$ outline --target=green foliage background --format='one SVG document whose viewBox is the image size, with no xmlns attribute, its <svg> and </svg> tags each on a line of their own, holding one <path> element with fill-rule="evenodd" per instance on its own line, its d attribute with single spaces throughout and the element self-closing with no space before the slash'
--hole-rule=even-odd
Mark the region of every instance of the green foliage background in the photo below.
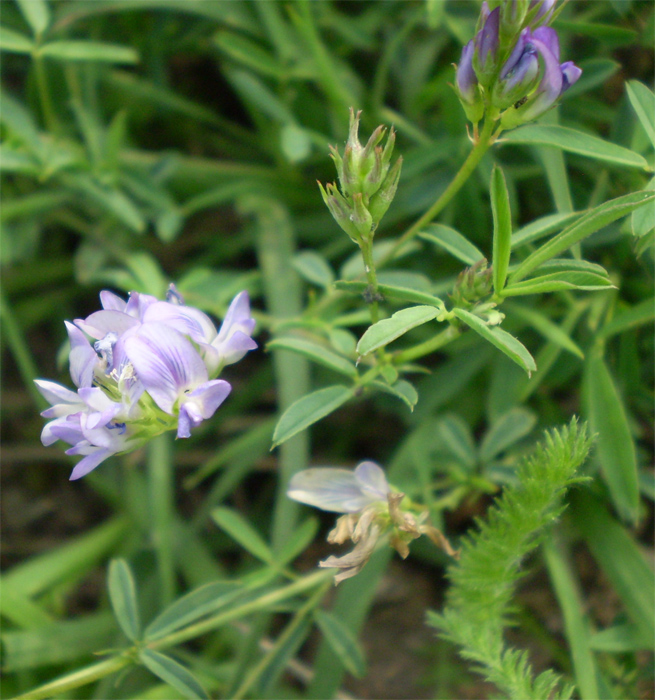
<svg viewBox="0 0 655 700">
<path fill-rule="evenodd" d="M 330 576 L 311 571 L 325 549 L 312 544 L 328 525 L 284 497 L 290 474 L 309 465 L 352 465 L 367 457 L 387 467 L 392 483 L 429 506 L 433 520 L 456 542 L 502 487 L 517 485 L 516 466 L 544 430 L 580 414 L 596 437 L 587 490 L 574 489 L 560 525 L 550 529 L 532 566 L 547 572 L 558 607 L 568 654 L 552 653 L 555 638 L 544 620 L 519 619 L 583 698 L 634 698 L 648 686 L 654 617 L 648 531 L 652 528 L 653 323 L 653 204 L 609 224 L 573 246 L 573 255 L 606 268 L 615 289 L 516 297 L 503 305 L 505 327 L 533 353 L 538 370 L 532 377 L 472 331 L 421 362 L 430 372 L 409 375 L 415 391 L 350 390 L 330 394 L 336 411 L 269 452 L 278 415 L 312 390 L 347 384 L 333 364 L 289 351 L 289 337 L 308 338 L 354 363 L 356 342 L 370 323 L 360 297 L 334 291 L 334 279 L 354 280 L 363 269 L 351 241 L 332 221 L 315 184 L 335 178 L 327 147 L 345 143 L 350 106 L 361 110 L 365 135 L 380 123 L 393 124 L 404 163 L 398 194 L 376 234 L 380 256 L 441 194 L 470 150 L 463 111 L 450 85 L 462 45 L 472 37 L 480 3 L 432 0 L 369 2 L 138 0 L 25 0 L 2 3 L 3 92 L 0 106 L 2 187 L 2 304 L 4 388 L 5 570 L 2 577 L 3 697 L 12 697 L 82 668 L 96 669 L 83 687 L 56 686 L 67 697 L 157 698 L 212 697 L 334 697 L 345 677 L 364 676 L 357 691 L 366 694 L 365 661 L 357 639 L 390 556 L 380 551 L 357 578 L 344 583 L 322 611 Z M 570 2 L 557 20 L 564 60 L 574 60 L 585 72 L 560 105 L 529 131 L 509 132 L 493 147 L 436 223 L 379 274 L 381 282 L 445 298 L 475 250 L 492 259 L 494 226 L 489 191 L 495 164 L 504 172 L 512 217 L 512 263 L 523 260 L 584 210 L 653 185 L 653 37 L 652 2 Z M 144 451 L 111 460 L 80 482 L 68 484 L 69 461 L 58 448 L 39 448 L 41 397 L 34 391 L 34 377 L 67 379 L 64 319 L 81 318 L 96 309 L 99 289 L 162 295 L 173 280 L 188 302 L 221 319 L 234 293 L 247 288 L 254 302 L 261 348 L 225 375 L 235 387 L 229 401 L 187 441 L 158 440 Z M 425 697 L 455 697 L 472 676 L 442 641 L 424 652 L 435 657 Z M 591 552 L 595 574 L 605 576 L 617 611 L 610 621 L 589 614 L 577 566 L 580 552 Z M 420 541 L 411 546 L 417 565 L 442 587 L 447 558 Z M 158 643 L 100 660 L 92 652 L 128 648 L 143 636 Z M 430 341 L 435 327 L 423 325 L 411 334 L 413 344 Z M 543 128 L 575 128 L 576 136 Z M 456 671 L 438 665 L 443 653 Z"/>
</svg>

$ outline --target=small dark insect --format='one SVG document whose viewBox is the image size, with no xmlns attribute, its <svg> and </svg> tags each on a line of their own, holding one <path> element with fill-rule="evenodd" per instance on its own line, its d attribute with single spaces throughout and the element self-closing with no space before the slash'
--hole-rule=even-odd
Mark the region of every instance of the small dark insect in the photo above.
<svg viewBox="0 0 655 700">
<path fill-rule="evenodd" d="M 517 109 L 523 105 L 527 101 L 528 97 L 526 96 L 525 96 L 522 98 L 514 104 L 514 108 Z"/>
</svg>

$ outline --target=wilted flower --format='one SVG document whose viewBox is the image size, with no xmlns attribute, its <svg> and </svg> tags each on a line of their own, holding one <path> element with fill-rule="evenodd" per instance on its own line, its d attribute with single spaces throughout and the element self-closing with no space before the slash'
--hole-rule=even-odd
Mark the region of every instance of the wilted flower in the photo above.
<svg viewBox="0 0 655 700">
<path fill-rule="evenodd" d="M 153 296 L 131 292 L 127 302 L 109 291 L 101 291 L 102 310 L 72 324 L 66 321 L 70 344 L 70 373 L 78 391 L 74 392 L 53 382 L 36 379 L 37 388 L 52 406 L 41 414 L 52 421 L 46 424 L 41 437 L 43 444 L 49 445 L 60 439 L 72 446 L 66 454 L 84 456 L 72 472 L 71 479 L 80 478 L 95 468 L 110 455 L 132 451 L 153 437 L 171 429 L 177 429 L 177 437 L 188 437 L 192 429 L 211 416 L 232 390 L 229 383 L 216 377 L 225 365 L 238 361 L 247 351 L 257 346 L 251 337 L 255 322 L 250 316 L 248 294 L 242 291 L 232 302 L 219 332 L 209 318 L 196 308 L 185 306 L 180 293 L 171 284 L 166 301 L 159 301 Z"/>
<path fill-rule="evenodd" d="M 452 555 L 456 555 L 442 534 L 427 521 L 427 510 L 418 510 L 411 502 L 402 510 L 400 504 L 406 496 L 391 488 L 382 469 L 374 462 L 366 461 L 359 464 L 354 471 L 337 468 L 313 468 L 299 472 L 292 477 L 286 494 L 294 500 L 332 512 L 343 513 L 328 536 L 329 543 L 342 544 L 350 540 L 356 545 L 352 551 L 340 557 L 331 556 L 319 563 L 320 567 L 341 569 L 335 576 L 335 584 L 359 573 L 370 557 L 381 535 L 389 534 L 391 544 L 404 559 L 409 555 L 408 543 L 422 534 L 426 534 L 436 543 Z"/>
</svg>

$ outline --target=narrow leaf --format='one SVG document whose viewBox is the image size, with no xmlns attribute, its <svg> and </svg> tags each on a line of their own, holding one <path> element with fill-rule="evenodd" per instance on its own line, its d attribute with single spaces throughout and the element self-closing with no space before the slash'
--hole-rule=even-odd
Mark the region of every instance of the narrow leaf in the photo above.
<svg viewBox="0 0 655 700">
<path fill-rule="evenodd" d="M 528 409 L 520 407 L 515 407 L 506 412 L 494 422 L 482 441 L 480 448 L 480 461 L 489 462 L 513 444 L 529 434 L 537 423 L 536 415 Z"/>
<path fill-rule="evenodd" d="M 307 519 L 300 525 L 296 527 L 290 537 L 276 554 L 276 560 L 281 564 L 285 564 L 291 561 L 306 549 L 316 535 L 318 530 L 319 524 L 317 519 L 312 517 Z"/>
<path fill-rule="evenodd" d="M 334 281 L 334 272 L 324 257 L 313 251 L 305 250 L 295 255 L 292 261 L 292 265 L 302 277 L 313 284 L 328 289 Z"/>
<path fill-rule="evenodd" d="M 79 618 L 46 624 L 32 630 L 6 631 L 2 633 L 3 659 L 3 671 L 8 672 L 78 661 L 90 657 L 94 651 L 112 644 L 116 634 L 116 622 L 110 612 L 102 612 Z"/>
<path fill-rule="evenodd" d="M 459 319 L 500 350 L 525 370 L 529 376 L 537 369 L 534 359 L 522 343 L 517 339 L 497 326 L 491 327 L 486 324 L 478 317 L 463 309 L 457 308 L 452 310 Z"/>
<path fill-rule="evenodd" d="M 628 653 L 642 650 L 649 651 L 652 647 L 652 640 L 642 635 L 641 631 L 635 623 L 627 622 L 629 623 L 619 624 L 605 629 L 592 635 L 589 641 L 590 647 L 594 650 L 615 653 Z"/>
<path fill-rule="evenodd" d="M 515 232 L 512 236 L 511 244 L 513 248 L 530 243 L 552 234 L 559 230 L 564 226 L 570 224 L 581 216 L 581 212 L 575 212 L 571 213 L 564 213 L 552 214 L 538 219 L 534 221 Z"/>
<path fill-rule="evenodd" d="M 435 433 L 443 443 L 445 448 L 459 460 L 464 465 L 470 469 L 475 466 L 477 459 L 476 451 L 470 427 L 460 416 L 452 414 L 443 417 L 437 422 Z"/>
<path fill-rule="evenodd" d="M 224 507 L 218 507 L 213 510 L 211 514 L 217 525 L 248 551 L 259 559 L 269 564 L 273 562 L 273 555 L 271 549 L 258 532 L 236 511 L 230 508 Z"/>
<path fill-rule="evenodd" d="M 63 40 L 50 42 L 41 46 L 38 50 L 39 55 L 66 61 L 91 61 L 127 64 L 136 64 L 139 60 L 138 54 L 133 48 L 119 45 L 87 41 Z"/>
<path fill-rule="evenodd" d="M 333 615 L 322 610 L 316 610 L 314 614 L 316 621 L 324 637 L 343 665 L 351 674 L 358 678 L 363 677 L 366 672 L 366 662 L 360 646 L 349 628 Z"/>
<path fill-rule="evenodd" d="M 508 270 L 511 250 L 511 241 L 512 229 L 510 205 L 506 182 L 502 169 L 495 165 L 492 172 L 491 183 L 491 200 L 493 220 L 493 279 L 494 289 L 497 294 L 501 292 L 504 286 Z"/>
<path fill-rule="evenodd" d="M 17 0 L 20 9 L 26 21 L 27 21 L 35 35 L 40 35 L 45 31 L 50 23 L 50 10 L 48 4 L 45 0 Z"/>
<path fill-rule="evenodd" d="M 524 126 L 509 132 L 503 136 L 501 143 L 524 144 L 554 146 L 563 150 L 620 166 L 648 169 L 648 163 L 641 155 L 623 147 L 577 130 L 557 125 L 538 124 Z"/>
<path fill-rule="evenodd" d="M 585 610 L 580 598 L 576 579 L 561 547 L 550 539 L 544 548 L 545 559 L 554 591 L 564 618 L 564 626 L 575 673 L 575 678 L 582 700 L 596 700 L 601 697 L 597 684 L 598 668 L 589 644 L 590 632 Z"/>
<path fill-rule="evenodd" d="M 552 258 L 567 250 L 586 237 L 637 209 L 655 198 L 655 192 L 638 191 L 609 201 L 594 208 L 530 255 L 510 274 L 509 281 L 513 284 L 524 278 L 533 270 Z"/>
<path fill-rule="evenodd" d="M 119 625 L 125 634 L 130 640 L 135 641 L 140 637 L 141 626 L 135 585 L 131 570 L 127 562 L 123 559 L 114 559 L 110 562 L 108 578 L 108 588 L 110 600 Z"/>
<path fill-rule="evenodd" d="M 590 423 L 593 432 L 597 433 L 597 451 L 603 474 L 609 488 L 611 498 L 620 515 L 629 522 L 633 523 L 637 521 L 639 505 L 638 470 L 634 443 L 623 401 L 615 385 L 608 368 L 600 352 L 596 351 L 589 356 L 585 369 L 586 394 L 588 398 L 588 408 Z"/>
<path fill-rule="evenodd" d="M 370 383 L 383 392 L 393 395 L 404 402 L 412 412 L 418 401 L 418 394 L 415 388 L 410 382 L 401 379 L 397 381 L 392 385 L 387 384 L 384 382 L 374 381 Z"/>
<path fill-rule="evenodd" d="M 188 669 L 170 657 L 148 648 L 139 650 L 139 657 L 144 666 L 155 675 L 191 700 L 210 700 L 208 694 Z"/>
<path fill-rule="evenodd" d="M 626 83 L 626 88 L 629 99 L 634 110 L 640 122 L 655 148 L 655 94 L 644 84 L 635 80 L 631 80 Z"/>
<path fill-rule="evenodd" d="M 461 261 L 468 265 L 473 265 L 484 257 L 480 250 L 464 236 L 456 230 L 448 226 L 441 224 L 432 224 L 426 227 L 425 231 L 419 234 L 419 237 L 437 245 L 442 248 Z"/>
<path fill-rule="evenodd" d="M 571 353 L 581 359 L 584 359 L 584 354 L 580 347 L 575 343 L 564 329 L 553 322 L 546 316 L 532 308 L 528 308 L 511 303 L 503 306 L 514 316 L 519 318 L 539 332 L 546 339 L 554 343 L 561 348 Z"/>
<path fill-rule="evenodd" d="M 11 52 L 30 54 L 35 46 L 30 38 L 20 33 L 3 26 L 0 26 L 0 50 Z"/>
<path fill-rule="evenodd" d="M 393 314 L 392 317 L 378 322 L 369 327 L 358 343 L 357 352 L 362 356 L 387 345 L 412 329 L 435 318 L 439 312 L 435 307 L 423 305 L 404 309 Z"/>
<path fill-rule="evenodd" d="M 147 627 L 144 635 L 147 640 L 152 641 L 163 637 L 209 614 L 214 613 L 222 608 L 232 604 L 244 591 L 239 583 L 230 581 L 217 581 L 197 588 L 177 600 L 159 614 Z"/>
<path fill-rule="evenodd" d="M 319 420 L 330 414 L 354 396 L 354 389 L 341 385 L 334 385 L 313 392 L 304 396 L 292 404 L 281 416 L 275 429 L 273 437 L 273 447 L 280 445 L 294 435 L 300 432 Z"/>
<path fill-rule="evenodd" d="M 533 278 L 509 285 L 502 291 L 502 297 L 508 297 L 535 294 L 574 289 L 589 291 L 607 290 L 615 287 L 607 277 L 593 273 L 580 271 L 566 271 L 564 272 L 554 273 Z"/>
<path fill-rule="evenodd" d="M 352 378 L 357 376 L 357 371 L 354 363 L 323 346 L 306 339 L 294 337 L 284 337 L 282 338 L 277 338 L 269 342 L 267 346 L 268 349 L 286 349 L 304 356 L 315 362 Z"/>
<path fill-rule="evenodd" d="M 652 322 L 655 320 L 655 302 L 651 297 L 627 309 L 625 309 L 617 313 L 612 320 L 599 330 L 599 337 L 603 339 L 609 338 L 613 336 Z"/>
<path fill-rule="evenodd" d="M 609 514 L 604 504 L 596 499 L 587 492 L 581 491 L 574 494 L 572 513 L 575 524 L 587 541 L 592 553 L 621 599 L 626 611 L 633 623 L 637 625 L 642 638 L 652 641 L 655 637 L 655 578 L 652 567 L 642 553 L 633 535 Z"/>
<path fill-rule="evenodd" d="M 445 308 L 443 301 L 439 298 L 433 295 L 411 288 L 385 284 L 380 284 L 377 289 L 385 298 L 409 302 L 426 305 L 432 305 L 441 310 Z M 362 294 L 368 287 L 368 282 L 347 281 L 341 280 L 334 283 L 337 289 L 356 294 Z"/>
</svg>

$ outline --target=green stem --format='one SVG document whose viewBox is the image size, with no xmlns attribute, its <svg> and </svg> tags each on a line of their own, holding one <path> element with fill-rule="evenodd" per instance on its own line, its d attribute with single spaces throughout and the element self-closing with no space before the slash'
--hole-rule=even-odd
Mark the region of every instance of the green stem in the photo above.
<svg viewBox="0 0 655 700">
<path fill-rule="evenodd" d="M 268 652 L 248 675 L 244 680 L 239 688 L 231 697 L 235 700 L 240 700 L 244 698 L 253 685 L 270 666 L 271 658 L 278 654 L 280 649 L 284 647 L 293 636 L 298 628 L 304 623 L 307 617 L 319 604 L 331 586 L 331 581 L 325 581 L 308 599 L 302 607 L 298 610 L 293 619 L 279 636 L 273 648 Z"/>
<path fill-rule="evenodd" d="M 391 249 L 379 262 L 380 268 L 394 258 L 400 249 L 417 235 L 425 225 L 429 223 L 442 211 L 471 175 L 489 148 L 498 136 L 499 132 L 494 133 L 495 120 L 487 119 L 476 143 L 458 172 L 445 190 L 429 209 L 399 238 Z"/>
<path fill-rule="evenodd" d="M 165 434 L 153 439 L 148 446 L 147 461 L 151 535 L 156 555 L 160 589 L 160 604 L 162 610 L 175 599 L 175 573 L 173 547 L 174 487 L 172 453 L 169 435 Z"/>
<path fill-rule="evenodd" d="M 427 341 L 406 350 L 399 352 L 393 356 L 393 363 L 397 365 L 401 365 L 432 353 L 446 345 L 456 338 L 460 335 L 460 331 L 453 326 L 449 326 L 439 334 Z"/>
<path fill-rule="evenodd" d="M 325 569 L 320 569 L 284 587 L 275 590 L 252 601 L 236 606 L 231 609 L 177 631 L 150 644 L 151 648 L 156 649 L 167 648 L 182 643 L 216 629 L 233 620 L 258 612 L 270 610 L 274 606 L 297 595 L 321 585 L 332 578 L 334 574 L 333 570 Z"/>
<path fill-rule="evenodd" d="M 49 88 L 43 59 L 37 53 L 33 57 L 34 67 L 39 97 L 43 116 L 44 123 L 50 133 L 57 133 L 59 130 L 58 120 L 53 105 Z"/>
<path fill-rule="evenodd" d="M 255 215 L 257 228 L 256 247 L 261 271 L 267 309 L 276 320 L 299 316 L 302 311 L 302 292 L 297 275 L 290 263 L 295 252 L 294 234 L 287 212 L 281 204 L 275 201 L 261 198 L 253 198 L 241 203 L 242 211 Z M 279 456 L 280 465 L 278 487 L 273 515 L 272 542 L 274 550 L 279 550 L 286 542 L 295 528 L 300 507 L 286 496 L 288 481 L 295 472 L 306 467 L 309 459 L 309 433 L 304 431 L 281 445 Z M 309 366 L 307 361 L 289 352 L 275 350 L 273 354 L 274 373 L 280 413 L 310 391 Z"/>
<path fill-rule="evenodd" d="M 44 700 L 88 684 L 112 674 L 134 662 L 130 657 L 122 655 L 110 658 L 88 667 L 36 688 L 24 694 L 15 697 L 14 700 Z"/>
<path fill-rule="evenodd" d="M 379 294 L 377 276 L 375 262 L 373 258 L 372 245 L 372 239 L 367 242 L 362 242 L 361 248 L 367 280 L 369 284 L 369 291 L 371 299 L 369 306 L 372 324 L 378 323 L 379 318 L 379 307 L 378 298 Z"/>
</svg>

